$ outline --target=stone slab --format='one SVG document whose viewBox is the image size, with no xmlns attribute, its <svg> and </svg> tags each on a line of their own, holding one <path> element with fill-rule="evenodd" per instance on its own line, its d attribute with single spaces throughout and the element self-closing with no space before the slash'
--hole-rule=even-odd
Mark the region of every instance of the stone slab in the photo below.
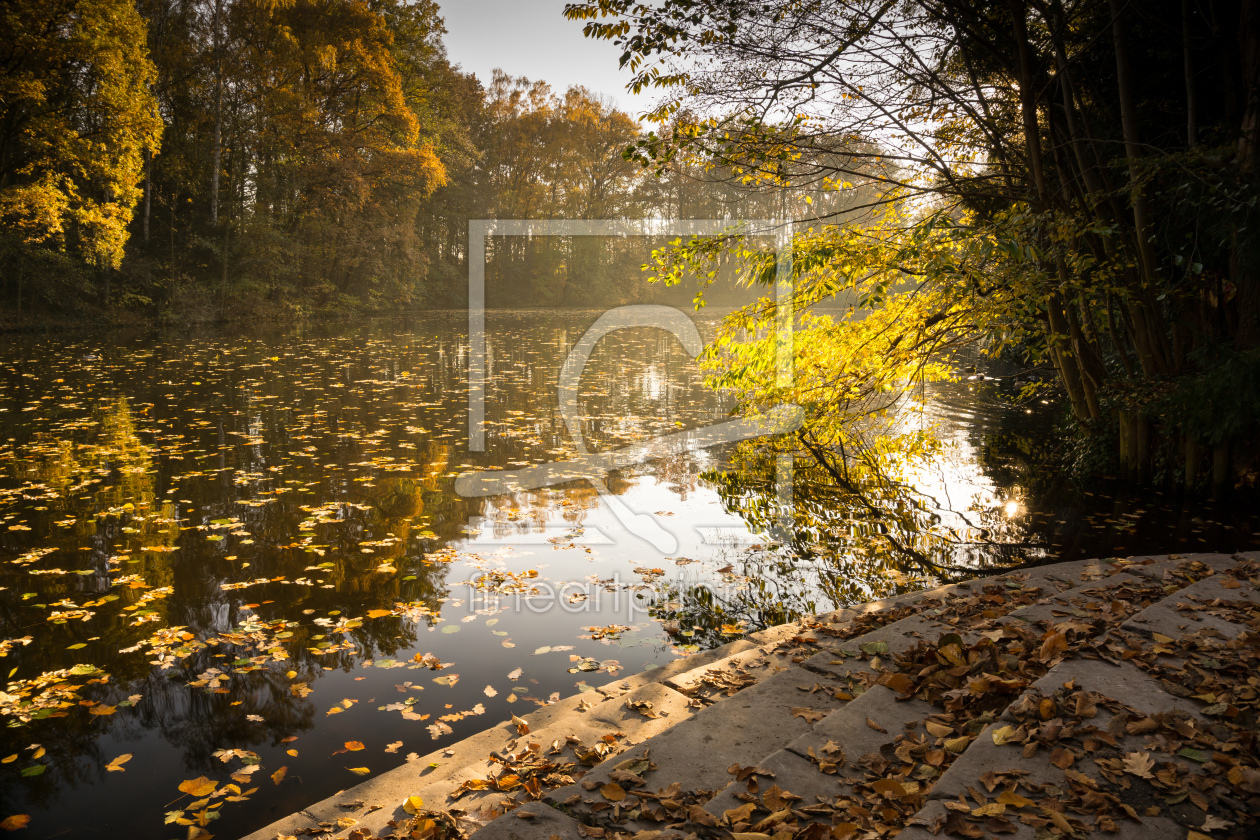
<svg viewBox="0 0 1260 840">
<path fill-rule="evenodd" d="M 664 682 L 673 676 L 720 660 L 739 652 L 756 647 L 756 644 L 745 639 L 740 639 L 711 650 L 695 653 L 660 666 L 620 680 L 613 681 L 596 689 L 599 693 L 609 698 L 619 696 L 644 685 Z"/>
<path fill-rule="evenodd" d="M 1096 612 L 1090 612 L 1089 618 L 1100 617 L 1105 619 L 1108 614 L 1103 607 L 1112 599 L 1107 595 L 1112 588 L 1128 585 L 1151 587 L 1151 582 L 1148 577 L 1124 572 L 1120 572 L 1100 581 L 1093 581 L 1049 595 L 1035 603 L 1016 609 L 999 619 L 999 623 L 1019 622 L 1036 626 L 1046 626 L 1071 619 L 1073 615 L 1061 615 L 1075 609 L 1079 610 L 1092 602 L 1100 607 Z"/>
<path fill-rule="evenodd" d="M 1204 629 L 1216 630 L 1229 638 L 1236 638 L 1246 627 L 1195 609 L 1195 603 L 1217 599 L 1228 601 L 1247 601 L 1260 605 L 1260 592 L 1246 583 L 1235 589 L 1227 589 L 1222 585 L 1225 579 L 1237 582 L 1233 577 L 1211 576 L 1186 586 L 1163 600 L 1143 610 L 1121 625 L 1122 629 L 1149 637 L 1156 632 L 1175 638 Z M 1190 606 L 1188 610 L 1177 609 L 1179 605 Z"/>
<path fill-rule="evenodd" d="M 646 741 L 617 759 L 607 760 L 592 770 L 582 781 L 604 784 L 617 763 L 646 752 L 658 768 L 644 773 L 647 788 L 656 791 L 678 781 L 685 790 L 718 792 L 731 781 L 726 769 L 733 763 L 748 764 L 775 751 L 808 731 L 811 726 L 802 718 L 791 715 L 792 707 L 804 707 L 830 712 L 844 703 L 823 692 L 809 693 L 805 691 L 820 681 L 819 675 L 794 666 L 698 712 L 694 716 L 669 730 Z M 563 802 L 575 793 L 585 801 L 599 801 L 579 785 L 552 792 L 552 801 Z"/>
<path fill-rule="evenodd" d="M 1113 840 L 1185 840 L 1186 830 L 1169 819 L 1144 817 L 1141 825 L 1126 819 L 1117 821 L 1117 832 L 1098 835 Z M 940 801 L 929 801 L 912 819 L 919 824 L 910 824 L 897 835 L 897 840 L 940 840 L 945 834 L 935 835 L 923 824 L 929 824 L 948 813 Z M 1012 823 L 1017 827 L 1015 833 L 985 834 L 986 837 L 1000 837 L 1004 840 L 1036 840 L 1036 829 L 1011 819 Z"/>
<path fill-rule="evenodd" d="M 471 835 L 469 840 L 545 840 L 558 837 L 562 840 L 582 840 L 577 821 L 553 807 L 541 802 L 534 802 L 523 805 L 516 810 L 492 821 Z M 527 819 L 521 815 L 532 815 Z"/>
<path fill-rule="evenodd" d="M 719 698 L 727 694 L 721 688 L 706 684 L 704 680 L 721 676 L 721 672 L 728 672 L 734 675 L 748 675 L 759 681 L 793 665 L 791 652 L 778 652 L 773 645 L 764 645 L 745 650 L 707 665 L 686 671 L 669 678 L 665 684 L 683 693 L 693 696 Z"/>
<path fill-rule="evenodd" d="M 898 701 L 896 692 L 884 686 L 874 686 L 813 726 L 812 730 L 789 743 L 786 749 L 806 758 L 812 748 L 816 756 L 824 756 L 824 746 L 830 741 L 840 746 L 849 763 L 868 753 L 880 752 L 886 745 L 893 745 L 897 735 L 910 731 L 924 732 L 922 722 L 926 717 L 941 712 L 937 707 L 918 699 Z M 882 733 L 868 726 L 868 719 L 888 731 Z M 918 730 L 907 730 L 906 725 L 918 723 Z"/>
<path fill-rule="evenodd" d="M 842 790 L 842 784 L 836 776 L 827 775 L 819 771 L 816 765 L 794 753 L 786 750 L 780 750 L 756 762 L 757 766 L 774 774 L 773 778 L 756 776 L 762 794 L 774 784 L 786 792 L 803 797 L 799 805 L 803 807 L 815 804 L 820 800 L 830 803 Z M 703 807 L 719 820 L 727 810 L 738 808 L 745 803 L 736 794 L 747 792 L 747 782 L 733 781 Z"/>
</svg>

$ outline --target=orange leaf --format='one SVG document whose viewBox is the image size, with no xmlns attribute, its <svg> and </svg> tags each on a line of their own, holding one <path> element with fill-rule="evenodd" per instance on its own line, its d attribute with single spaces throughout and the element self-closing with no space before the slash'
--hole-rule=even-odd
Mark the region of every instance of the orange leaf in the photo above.
<svg viewBox="0 0 1260 840">
<path fill-rule="evenodd" d="M 94 715 L 110 715 L 116 713 L 116 707 L 102 704 L 90 708 L 90 713 Z"/>
<path fill-rule="evenodd" d="M 284 778 L 287 772 L 287 766 L 283 766 L 271 775 L 274 784 L 278 785 Z"/>
<path fill-rule="evenodd" d="M 7 817 L 0 824 L 0 828 L 9 831 L 15 831 L 25 827 L 30 823 L 30 815 L 20 814 Z"/>
<path fill-rule="evenodd" d="M 364 750 L 365 746 L 362 742 L 356 741 L 347 741 L 344 745 L 346 750 L 351 751 L 357 751 Z"/>
</svg>

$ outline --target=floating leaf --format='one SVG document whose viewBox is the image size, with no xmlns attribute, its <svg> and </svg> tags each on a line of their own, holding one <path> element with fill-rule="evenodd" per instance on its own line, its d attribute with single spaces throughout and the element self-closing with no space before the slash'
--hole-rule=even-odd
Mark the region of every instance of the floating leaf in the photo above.
<svg viewBox="0 0 1260 840">
<path fill-rule="evenodd" d="M 355 768 L 347 768 L 351 772 L 357 775 L 363 776 L 367 775 L 371 772 L 369 768 L 365 767 L 357 767 Z"/>
<path fill-rule="evenodd" d="M 46 765 L 37 764 L 23 769 L 19 774 L 23 777 L 33 777 L 43 774 L 46 769 Z"/>
<path fill-rule="evenodd" d="M 344 745 L 345 749 L 349 751 L 357 751 L 364 750 L 365 746 L 362 742 L 356 741 L 347 741 Z"/>
<path fill-rule="evenodd" d="M 379 609 L 376 609 L 368 611 L 367 616 L 374 619 L 388 616 L 393 614 L 391 610 Z"/>
<path fill-rule="evenodd" d="M 270 775 L 274 784 L 277 785 L 284 779 L 287 773 L 287 766 L 283 766 Z"/>
<path fill-rule="evenodd" d="M 133 756 L 132 754 L 123 754 L 110 761 L 106 766 L 107 771 L 113 771 L 124 772 L 122 765 L 129 761 Z"/>
<path fill-rule="evenodd" d="M 114 714 L 116 711 L 116 707 L 103 704 L 99 704 L 90 708 L 89 711 L 91 715 L 99 715 L 101 716 Z"/>
<path fill-rule="evenodd" d="M 26 827 L 29 823 L 31 819 L 29 815 L 21 814 L 16 814 L 8 817 L 0 822 L 0 829 L 7 831 L 15 831 Z"/>
<path fill-rule="evenodd" d="M 180 791 L 191 795 L 195 797 L 202 797 L 209 796 L 217 787 L 218 783 L 204 776 L 195 779 L 183 781 L 179 786 Z"/>
</svg>

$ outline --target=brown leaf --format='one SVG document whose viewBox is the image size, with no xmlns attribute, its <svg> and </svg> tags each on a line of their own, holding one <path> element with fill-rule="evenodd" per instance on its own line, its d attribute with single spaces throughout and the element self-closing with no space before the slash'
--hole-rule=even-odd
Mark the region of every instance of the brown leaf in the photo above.
<svg viewBox="0 0 1260 840">
<path fill-rule="evenodd" d="M 729 825 L 734 825 L 741 822 L 745 822 L 750 818 L 756 807 L 755 803 L 749 802 L 737 808 L 726 810 L 723 815 L 724 821 Z"/>
<path fill-rule="evenodd" d="M 1132 775 L 1148 779 L 1153 778 L 1151 771 L 1154 766 L 1154 759 L 1149 753 L 1137 752 L 1127 753 L 1124 759 L 1123 764 L 1124 771 Z"/>
<path fill-rule="evenodd" d="M 872 730 L 886 734 L 887 730 L 872 719 L 868 717 L 866 720 L 866 725 Z"/>
<path fill-rule="evenodd" d="M 1052 632 L 1048 634 L 1043 643 L 1039 653 L 1039 659 L 1044 663 L 1048 664 L 1061 657 L 1068 647 L 1068 642 L 1065 632 Z"/>
<path fill-rule="evenodd" d="M 1072 765 L 1076 760 L 1074 755 L 1066 749 L 1060 747 L 1052 751 L 1050 762 L 1061 769 L 1066 769 Z"/>
<path fill-rule="evenodd" d="M 790 714 L 794 717 L 799 717 L 803 719 L 808 723 L 813 724 L 827 716 L 829 712 L 825 710 L 817 710 L 805 707 L 793 707 Z"/>
<path fill-rule="evenodd" d="M 615 783 L 608 783 L 600 788 L 600 792 L 603 797 L 609 801 L 616 802 L 622 801 L 626 798 L 626 794 L 625 790 Z"/>
<path fill-rule="evenodd" d="M 282 781 L 287 773 L 287 766 L 283 766 L 270 775 L 274 784 L 277 785 Z"/>
<path fill-rule="evenodd" d="M 889 673 L 883 675 L 877 680 L 877 684 L 885 686 L 903 695 L 909 694 L 915 690 L 915 682 L 907 675 L 900 673 Z"/>
</svg>

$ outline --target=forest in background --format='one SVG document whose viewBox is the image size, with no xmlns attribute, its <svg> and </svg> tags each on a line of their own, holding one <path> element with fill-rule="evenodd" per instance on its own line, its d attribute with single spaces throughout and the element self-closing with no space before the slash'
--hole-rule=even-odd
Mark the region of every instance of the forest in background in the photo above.
<svg viewBox="0 0 1260 840">
<path fill-rule="evenodd" d="M 0 13 L 0 293 L 9 326 L 99 315 L 188 322 L 461 307 L 466 299 L 468 220 L 475 219 L 726 218 L 779 211 L 783 194 L 745 189 L 731 174 L 682 163 L 659 180 L 621 153 L 642 138 L 641 125 L 597 93 L 579 87 L 557 92 L 544 82 L 497 72 L 487 81 L 464 72 L 445 57 L 441 11 L 433 0 L 13 0 Z M 653 243 L 536 238 L 529 241 L 492 239 L 487 256 L 488 301 L 494 306 L 591 306 L 647 299 L 686 304 L 692 292 L 650 285 L 640 270 Z"/>
</svg>

